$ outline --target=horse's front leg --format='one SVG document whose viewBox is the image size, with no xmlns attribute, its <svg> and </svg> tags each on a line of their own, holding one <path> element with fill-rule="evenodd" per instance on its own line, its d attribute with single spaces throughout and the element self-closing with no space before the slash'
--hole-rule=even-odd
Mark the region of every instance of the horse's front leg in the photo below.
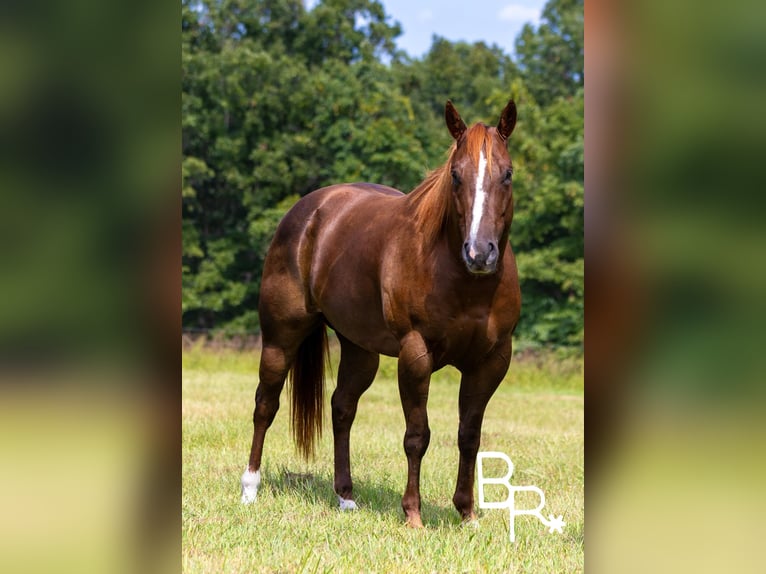
<svg viewBox="0 0 766 574">
<path fill-rule="evenodd" d="M 459 464 L 456 489 L 452 501 L 465 522 L 475 521 L 473 486 L 474 482 L 476 459 L 480 443 L 482 423 L 487 404 L 507 372 L 511 354 L 510 342 L 494 352 L 475 368 L 463 371 L 461 380 L 459 398 L 459 428 L 458 432 Z"/>
<path fill-rule="evenodd" d="M 398 377 L 399 389 L 406 425 L 406 429 L 403 443 L 408 462 L 408 474 L 407 485 L 402 500 L 402 504 L 407 524 L 412 527 L 422 528 L 421 511 L 421 502 L 419 486 L 421 461 L 428 447 L 430 439 L 427 412 L 427 403 L 430 379 L 433 365 L 431 356 L 421 335 L 414 331 L 402 338 L 398 364 Z"/>
</svg>

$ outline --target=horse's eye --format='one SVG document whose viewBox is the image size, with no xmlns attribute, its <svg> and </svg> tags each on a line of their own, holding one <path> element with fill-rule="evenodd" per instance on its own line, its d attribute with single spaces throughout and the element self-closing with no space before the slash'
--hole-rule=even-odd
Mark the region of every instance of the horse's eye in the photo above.
<svg viewBox="0 0 766 574">
<path fill-rule="evenodd" d="M 512 179 L 513 171 L 510 167 L 509 169 L 507 169 L 504 176 L 503 183 L 504 185 L 508 185 L 510 184 Z"/>
<path fill-rule="evenodd" d="M 452 169 L 451 172 L 453 186 L 458 187 L 461 183 L 461 181 L 459 176 L 456 170 Z"/>
</svg>

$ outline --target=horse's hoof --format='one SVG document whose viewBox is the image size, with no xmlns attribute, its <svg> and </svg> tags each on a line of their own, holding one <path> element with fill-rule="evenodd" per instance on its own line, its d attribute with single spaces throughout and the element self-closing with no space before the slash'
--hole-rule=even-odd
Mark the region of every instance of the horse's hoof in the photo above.
<svg viewBox="0 0 766 574">
<path fill-rule="evenodd" d="M 260 471 L 252 472 L 246 469 L 241 478 L 241 503 L 246 505 L 254 502 L 257 496 L 257 492 L 261 481 Z"/>
<path fill-rule="evenodd" d="M 414 517 L 407 519 L 405 525 L 410 528 L 417 529 L 424 529 L 424 526 L 420 517 L 418 516 L 419 517 Z"/>
<path fill-rule="evenodd" d="M 477 516 L 475 512 L 471 511 L 465 515 L 463 515 L 461 524 L 463 527 L 467 527 L 478 528 L 479 524 Z"/>
<path fill-rule="evenodd" d="M 359 509 L 354 500 L 345 499 L 338 495 L 339 506 L 340 510 L 345 511 L 354 510 Z"/>
</svg>

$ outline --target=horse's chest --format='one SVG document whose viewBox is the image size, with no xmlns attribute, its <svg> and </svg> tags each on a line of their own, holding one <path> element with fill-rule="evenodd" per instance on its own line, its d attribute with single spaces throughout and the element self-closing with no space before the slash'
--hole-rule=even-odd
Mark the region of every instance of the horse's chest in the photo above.
<svg viewBox="0 0 766 574">
<path fill-rule="evenodd" d="M 518 317 L 518 297 L 514 297 L 512 286 L 500 277 L 492 277 L 482 281 L 455 277 L 445 271 L 435 274 L 409 290 L 384 284 L 383 297 L 383 312 L 387 324 L 396 338 L 400 340 L 412 330 L 419 332 L 428 345 L 436 364 L 465 364 L 475 359 L 480 360 L 493 350 L 500 341 L 507 341 Z"/>
<path fill-rule="evenodd" d="M 423 325 L 424 337 L 429 343 L 436 362 L 440 364 L 454 364 L 472 358 L 479 358 L 484 356 L 492 350 L 500 339 L 506 335 L 509 330 L 498 323 L 497 318 L 488 307 L 474 307 L 472 308 L 454 308 L 450 314 L 431 318 L 429 325 Z"/>
</svg>

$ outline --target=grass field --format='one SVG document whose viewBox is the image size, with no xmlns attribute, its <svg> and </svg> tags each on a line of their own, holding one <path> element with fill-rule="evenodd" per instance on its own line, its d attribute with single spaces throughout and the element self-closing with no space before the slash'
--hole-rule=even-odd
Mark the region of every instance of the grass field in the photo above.
<svg viewBox="0 0 766 574">
<path fill-rule="evenodd" d="M 489 404 L 483 426 L 481 451 L 502 451 L 512 458 L 516 469 L 510 482 L 515 485 L 537 485 L 547 496 L 543 514 L 562 514 L 566 524 L 562 533 L 551 532 L 533 516 L 516 517 L 516 543 L 509 543 L 509 511 L 478 509 L 480 527 L 463 527 L 451 502 L 457 471 L 457 405 L 459 373 L 449 367 L 433 375 L 429 399 L 430 447 L 424 459 L 421 477 L 424 530 L 406 528 L 400 502 L 406 481 L 406 460 L 402 446 L 404 423 L 397 389 L 395 360 L 383 357 L 377 379 L 361 400 L 351 436 L 351 458 L 355 497 L 360 509 L 355 512 L 339 512 L 333 490 L 331 425 L 328 418 L 316 460 L 304 462 L 293 449 L 289 428 L 287 394 L 283 393 L 282 406 L 266 438 L 262 471 L 263 481 L 256 502 L 249 507 L 239 504 L 239 479 L 247 461 L 251 441 L 253 397 L 257 385 L 258 353 L 193 348 L 183 353 L 183 568 L 185 572 L 575 572 L 583 571 L 583 446 L 584 442 L 582 360 L 514 359 L 509 374 Z M 534 508 L 538 497 L 520 492 L 516 499 L 517 508 Z M 508 495 L 505 487 L 487 488 L 487 498 L 501 501 Z M 337 363 L 336 352 L 326 402 L 327 411 Z M 506 473 L 500 464 L 494 477 Z"/>
</svg>

